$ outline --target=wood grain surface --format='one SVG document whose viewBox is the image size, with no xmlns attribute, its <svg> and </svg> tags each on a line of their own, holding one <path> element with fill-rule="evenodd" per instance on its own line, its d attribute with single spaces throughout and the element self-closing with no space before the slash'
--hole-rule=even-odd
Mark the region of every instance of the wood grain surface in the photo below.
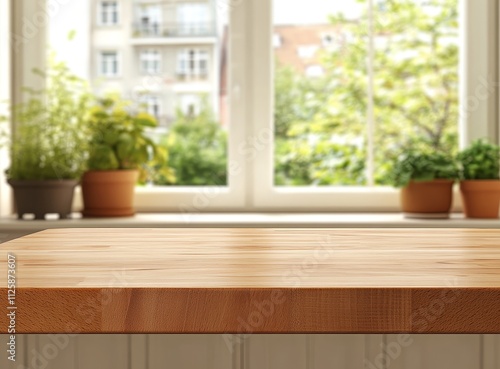
<svg viewBox="0 0 500 369">
<path fill-rule="evenodd" d="M 22 333 L 76 332 L 81 333 L 383 333 L 500 333 L 500 230 L 441 229 L 193 229 L 64 229 L 44 231 L 0 245 L 0 308 L 7 309 L 7 253 L 16 255 L 17 296 L 17 332 Z M 8 325 L 6 314 L 0 314 L 0 332 L 5 333 Z"/>
</svg>

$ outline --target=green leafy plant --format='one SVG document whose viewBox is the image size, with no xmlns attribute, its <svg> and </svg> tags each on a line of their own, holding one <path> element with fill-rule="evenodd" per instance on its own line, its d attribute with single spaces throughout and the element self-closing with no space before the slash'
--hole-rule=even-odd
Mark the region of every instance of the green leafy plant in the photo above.
<svg viewBox="0 0 500 369">
<path fill-rule="evenodd" d="M 500 169 L 500 147 L 496 145 L 491 144 L 484 140 L 476 140 L 466 149 L 459 153 L 458 158 L 461 168 L 461 178 L 467 180 L 484 180 L 499 179 Z"/>
<path fill-rule="evenodd" d="M 11 107 L 11 116 L 14 123 L 14 129 L 8 143 L 10 148 L 11 164 L 7 172 L 7 178 L 14 180 L 37 180 L 78 179 L 84 170 L 86 160 L 85 153 L 87 145 L 87 138 L 84 129 L 91 98 L 86 82 L 72 74 L 65 63 L 57 61 L 54 55 L 50 55 L 47 71 L 34 70 L 46 87 L 39 90 L 24 88 L 25 96 L 24 102 Z M 9 121 L 8 117 L 0 117 L 4 123 Z"/>
<path fill-rule="evenodd" d="M 157 122 L 154 117 L 144 112 L 136 111 L 130 102 L 123 100 L 116 96 L 110 96 L 100 99 L 98 104 L 91 109 L 88 126 L 90 137 L 88 164 L 88 170 L 128 170 L 139 169 L 141 173 L 141 180 L 145 181 L 148 171 L 148 165 L 156 167 L 157 171 L 170 178 L 172 174 L 167 165 L 168 157 L 166 149 L 157 145 L 148 134 L 148 130 L 157 126 Z"/>
<path fill-rule="evenodd" d="M 423 153 L 410 151 L 399 156 L 394 162 L 390 171 L 390 180 L 394 187 L 405 187 L 412 181 L 430 181 L 436 179 L 443 179 L 456 180 L 459 176 L 457 164 L 451 157 L 440 153 Z"/>
</svg>

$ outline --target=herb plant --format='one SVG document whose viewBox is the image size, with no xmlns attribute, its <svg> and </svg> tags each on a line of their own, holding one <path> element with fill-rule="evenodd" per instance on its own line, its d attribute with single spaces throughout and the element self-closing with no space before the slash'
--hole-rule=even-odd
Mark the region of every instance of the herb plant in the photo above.
<svg viewBox="0 0 500 369">
<path fill-rule="evenodd" d="M 46 85 L 45 89 L 37 90 L 25 88 L 25 101 L 11 108 L 11 116 L 15 124 L 15 128 L 8 143 L 10 147 L 11 161 L 10 167 L 7 171 L 7 178 L 13 180 L 35 180 L 78 179 L 83 172 L 86 160 L 85 154 L 87 139 L 84 129 L 91 97 L 86 82 L 71 73 L 65 63 L 58 62 L 52 54 L 46 71 L 34 70 L 33 72 L 41 77 Z M 4 123 L 8 122 L 8 117 L 0 117 Z"/>
<path fill-rule="evenodd" d="M 461 173 L 462 179 L 469 180 L 490 180 L 499 179 L 500 169 L 500 147 L 496 145 L 491 144 L 484 140 L 476 140 L 466 149 L 459 153 L 458 158 L 461 168 Z"/>
<path fill-rule="evenodd" d="M 454 180 L 458 178 L 458 168 L 452 157 L 439 153 L 422 153 L 411 151 L 399 156 L 393 164 L 391 172 L 391 181 L 394 187 L 405 187 L 412 181 L 430 181 L 436 179 L 443 179 Z"/>
<path fill-rule="evenodd" d="M 90 137 L 88 165 L 88 170 L 132 170 L 137 169 L 141 170 L 142 179 L 147 172 L 147 164 L 152 165 L 166 176 L 173 176 L 167 166 L 167 152 L 165 148 L 158 146 L 148 134 L 148 130 L 157 126 L 157 122 L 155 118 L 147 113 L 134 110 L 130 103 L 115 96 L 109 96 L 99 100 L 98 104 L 91 109 L 89 124 Z"/>
</svg>

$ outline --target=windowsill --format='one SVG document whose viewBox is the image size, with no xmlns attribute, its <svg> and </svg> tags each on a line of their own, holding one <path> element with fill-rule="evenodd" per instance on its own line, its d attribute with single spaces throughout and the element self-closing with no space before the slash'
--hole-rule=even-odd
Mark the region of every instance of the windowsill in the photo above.
<svg viewBox="0 0 500 369">
<path fill-rule="evenodd" d="M 0 232 L 10 231 L 27 232 L 33 232 L 50 228 L 157 228 L 166 227 L 173 228 L 196 227 L 241 227 L 294 228 L 306 227 L 313 228 L 453 228 L 500 228 L 500 219 L 490 220 L 478 220 L 466 219 L 460 214 L 453 214 L 451 219 L 443 220 L 436 219 L 430 220 L 405 219 L 401 213 L 262 213 L 195 213 L 191 214 L 171 213 L 142 213 L 130 218 L 105 218 L 101 219 L 93 218 L 77 218 L 69 220 L 47 220 L 43 221 L 27 220 L 18 220 L 14 217 L 0 219 Z"/>
<path fill-rule="evenodd" d="M 123 26 L 119 23 L 115 24 L 96 24 L 95 27 L 99 29 L 119 29 Z"/>
</svg>

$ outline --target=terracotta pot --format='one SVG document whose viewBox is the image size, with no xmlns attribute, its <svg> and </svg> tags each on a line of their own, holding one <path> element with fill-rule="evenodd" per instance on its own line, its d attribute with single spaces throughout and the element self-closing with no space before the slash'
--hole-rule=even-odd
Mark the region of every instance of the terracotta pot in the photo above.
<svg viewBox="0 0 500 369">
<path fill-rule="evenodd" d="M 460 182 L 460 186 L 465 216 L 469 218 L 473 218 L 494 219 L 499 217 L 500 197 L 500 180 L 468 180 Z"/>
<path fill-rule="evenodd" d="M 47 214 L 58 214 L 60 219 L 65 219 L 70 217 L 72 210 L 72 206 L 74 190 L 78 183 L 78 180 L 8 180 L 7 182 L 12 186 L 16 210 L 19 219 L 23 219 L 24 214 L 33 214 L 36 220 L 43 220 Z"/>
<path fill-rule="evenodd" d="M 454 180 L 434 180 L 432 181 L 411 181 L 408 186 L 404 187 L 401 191 L 401 200 L 402 210 L 407 218 L 448 218 L 451 210 L 453 192 L 452 194 Z"/>
<path fill-rule="evenodd" d="M 87 217 L 120 217 L 131 216 L 135 213 L 133 204 L 134 200 L 134 191 L 138 178 L 139 174 L 137 170 L 118 170 L 114 171 L 89 171 L 84 174 L 81 182 L 84 206 L 83 215 Z"/>
</svg>

